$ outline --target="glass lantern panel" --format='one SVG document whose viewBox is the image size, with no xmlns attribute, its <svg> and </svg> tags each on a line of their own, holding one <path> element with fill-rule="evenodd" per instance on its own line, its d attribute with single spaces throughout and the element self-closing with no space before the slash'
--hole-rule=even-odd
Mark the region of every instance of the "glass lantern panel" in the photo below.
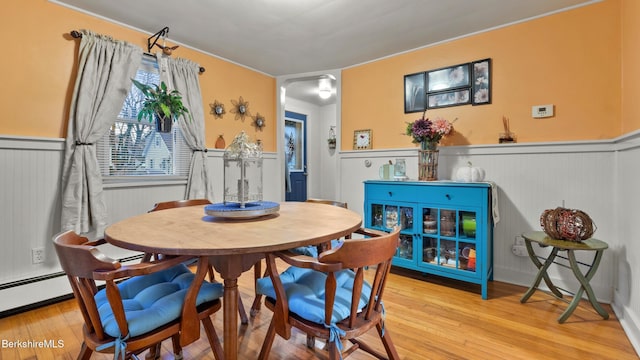
<svg viewBox="0 0 640 360">
<path fill-rule="evenodd" d="M 225 159 L 224 188 L 224 202 L 236 202 L 243 204 L 250 202 L 262 201 L 263 194 L 262 181 L 262 168 L 263 158 L 241 158 L 239 159 Z"/>
</svg>

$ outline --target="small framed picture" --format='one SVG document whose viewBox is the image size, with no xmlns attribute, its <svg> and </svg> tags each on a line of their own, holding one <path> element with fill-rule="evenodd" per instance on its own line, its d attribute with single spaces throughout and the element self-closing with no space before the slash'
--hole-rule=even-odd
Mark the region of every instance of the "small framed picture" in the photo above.
<svg viewBox="0 0 640 360">
<path fill-rule="evenodd" d="M 461 89 L 428 94 L 428 107 L 429 109 L 445 107 L 462 105 L 470 103 L 470 94 L 471 90 L 468 88 L 464 88 L 466 89 Z"/>
<path fill-rule="evenodd" d="M 473 91 L 472 94 L 472 105 L 478 105 L 491 104 L 491 60 L 489 57 L 488 59 L 480 60 L 472 63 L 473 74 L 472 79 L 473 82 L 471 87 Z"/>
<path fill-rule="evenodd" d="M 354 135 L 353 150 L 364 150 L 372 148 L 372 129 L 367 129 L 363 130 L 354 130 Z"/>
<path fill-rule="evenodd" d="M 427 93 L 439 92 L 458 88 L 469 87 L 470 85 L 470 76 L 469 63 L 465 63 L 449 67 L 433 70 L 428 72 L 427 75 L 428 86 Z"/>
<path fill-rule="evenodd" d="M 425 92 L 425 72 L 421 72 L 404 76 L 404 95 L 405 99 L 404 104 L 404 113 L 422 112 L 426 109 Z"/>
</svg>

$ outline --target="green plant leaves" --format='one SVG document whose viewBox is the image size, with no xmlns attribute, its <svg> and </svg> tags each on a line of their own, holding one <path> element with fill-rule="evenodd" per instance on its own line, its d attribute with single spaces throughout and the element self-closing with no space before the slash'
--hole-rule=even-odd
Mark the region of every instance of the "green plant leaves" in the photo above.
<svg viewBox="0 0 640 360">
<path fill-rule="evenodd" d="M 144 84 L 134 79 L 131 79 L 134 85 L 142 92 L 145 97 L 140 111 L 137 117 L 139 121 L 146 117 L 152 123 L 156 114 L 162 114 L 166 117 L 171 117 L 174 121 L 180 116 L 184 116 L 188 115 L 190 120 L 192 120 L 192 116 L 182 102 L 182 95 L 176 90 L 169 91 L 167 86 L 163 81 L 159 86 L 155 84 L 151 85 Z"/>
</svg>

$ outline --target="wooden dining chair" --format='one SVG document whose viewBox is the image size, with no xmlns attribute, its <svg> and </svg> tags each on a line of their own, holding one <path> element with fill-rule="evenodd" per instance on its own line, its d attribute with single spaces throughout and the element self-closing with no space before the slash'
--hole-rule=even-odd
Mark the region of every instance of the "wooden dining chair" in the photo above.
<svg viewBox="0 0 640 360">
<path fill-rule="evenodd" d="M 344 241 L 340 247 L 323 252 L 316 258 L 285 251 L 266 254 L 268 278 L 259 279 L 257 291 L 265 296 L 265 306 L 274 312 L 258 359 L 267 359 L 276 334 L 286 339 L 291 338 L 291 328 L 294 327 L 309 335 L 327 340 L 329 359 L 336 360 L 346 356 L 359 349 L 371 354 L 380 359 L 400 359 L 393 344 L 389 330 L 384 323 L 383 295 L 392 260 L 398 246 L 400 228 L 396 227 L 390 234 L 374 230 L 361 229 L 356 232 L 367 237 Z M 386 356 L 362 340 L 360 336 L 375 327 L 385 350 Z M 282 273 L 278 272 L 276 259 L 280 259 L 291 266 Z M 343 351 L 342 340 L 347 340 L 354 345 Z"/>
<path fill-rule="evenodd" d="M 317 245 L 304 246 L 291 249 L 292 252 L 303 255 L 307 255 L 315 257 L 320 253 L 338 244 L 339 240 L 336 239 L 329 242 Z M 348 208 L 347 203 L 333 200 L 313 198 L 309 198 L 304 202 L 329 205 L 341 207 L 346 209 Z M 255 317 L 261 308 L 262 299 L 262 295 L 256 292 L 253 303 L 250 310 L 251 317 Z M 257 282 L 260 278 L 268 276 L 266 272 L 261 275 L 262 272 L 261 267 L 261 261 L 258 261 L 254 266 L 255 281 Z M 350 238 L 349 234 L 348 236 L 344 238 Z"/>
<path fill-rule="evenodd" d="M 131 265 L 124 265 L 106 256 L 97 247 L 106 242 L 102 239 L 92 242 L 70 230 L 54 236 L 53 243 L 62 268 L 67 275 L 84 320 L 83 341 L 78 359 L 89 359 L 93 352 L 114 353 L 114 359 L 129 358 L 149 349 L 150 353 L 147 358 L 157 359 L 160 355 L 161 341 L 172 338 L 175 359 L 182 359 L 182 349 L 179 341 L 181 333 L 181 316 L 188 290 L 196 276 L 182 263 L 190 258 L 185 256 L 174 257 Z M 221 308 L 222 285 L 204 281 L 195 301 L 199 318 L 205 330 L 215 358 L 219 360 L 225 357 L 210 316 Z M 105 281 L 105 289 L 99 290 L 95 281 Z"/>
<path fill-rule="evenodd" d="M 212 204 L 208 199 L 189 199 L 187 200 L 180 200 L 161 202 L 156 203 L 149 212 L 164 210 L 168 209 L 204 205 Z M 241 297 L 238 295 L 238 311 L 242 324 L 248 324 L 248 318 Z M 213 266 L 209 265 L 208 270 L 209 280 L 212 282 L 216 282 L 215 277 L 215 273 Z M 154 256 L 158 257 L 158 254 L 145 254 L 143 260 L 143 261 L 147 261 Z M 261 270 L 259 267 L 256 271 L 260 274 Z"/>
</svg>

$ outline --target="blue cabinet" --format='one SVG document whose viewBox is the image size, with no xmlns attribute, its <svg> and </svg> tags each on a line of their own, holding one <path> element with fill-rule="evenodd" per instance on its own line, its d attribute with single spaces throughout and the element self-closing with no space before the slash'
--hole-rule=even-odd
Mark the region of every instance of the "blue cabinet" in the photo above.
<svg viewBox="0 0 640 360">
<path fill-rule="evenodd" d="M 487 183 L 463 183 L 447 181 L 417 182 L 365 181 L 365 227 L 388 231 L 398 224 L 401 228 L 400 244 L 392 265 L 421 272 L 469 282 L 481 285 L 482 298 L 487 300 L 487 282 L 493 278 L 493 224 L 491 216 L 491 185 Z"/>
</svg>

